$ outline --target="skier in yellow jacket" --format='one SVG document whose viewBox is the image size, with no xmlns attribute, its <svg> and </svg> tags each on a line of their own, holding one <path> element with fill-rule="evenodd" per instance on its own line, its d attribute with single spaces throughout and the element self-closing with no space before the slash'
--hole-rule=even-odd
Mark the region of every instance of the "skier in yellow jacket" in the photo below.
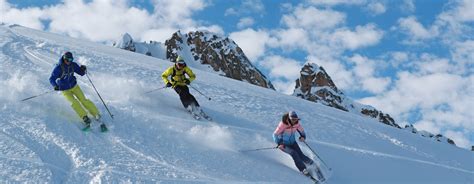
<svg viewBox="0 0 474 184">
<path fill-rule="evenodd" d="M 180 97 L 181 102 L 186 109 L 192 113 L 195 112 L 200 112 L 200 105 L 192 94 L 190 94 L 188 86 L 196 77 L 192 71 L 186 64 L 184 60 L 181 56 L 178 56 L 174 65 L 165 70 L 162 74 L 162 78 L 167 87 L 172 87 Z M 188 77 L 187 79 L 186 74 Z"/>
</svg>

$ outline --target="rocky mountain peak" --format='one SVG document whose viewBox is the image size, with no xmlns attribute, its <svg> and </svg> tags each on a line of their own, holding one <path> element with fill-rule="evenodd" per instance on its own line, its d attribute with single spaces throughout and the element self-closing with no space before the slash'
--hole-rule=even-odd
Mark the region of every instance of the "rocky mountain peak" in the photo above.
<svg viewBox="0 0 474 184">
<path fill-rule="evenodd" d="M 326 72 L 323 67 L 313 63 L 307 63 L 302 68 L 300 72 L 300 77 L 296 80 L 296 84 L 293 95 L 307 100 L 322 104 L 342 110 L 369 117 L 376 119 L 380 122 L 397 128 L 402 129 L 391 116 L 371 106 L 358 103 L 346 97 L 343 92 L 339 90 L 331 78 Z M 411 125 L 403 129 L 416 134 L 420 134 L 424 137 L 430 138 L 440 142 L 444 142 L 455 145 L 454 141 L 439 134 L 435 135 L 425 131 L 418 131 Z"/>
<path fill-rule="evenodd" d="M 318 66 L 317 64 L 312 63 L 308 63 L 303 66 L 300 72 L 300 77 L 296 81 L 296 86 L 293 95 L 311 101 L 320 103 L 346 111 L 348 111 L 347 107 L 343 103 L 344 95 L 336 86 L 330 77 L 326 72 L 323 67 Z"/>
<path fill-rule="evenodd" d="M 172 35 L 172 37 L 165 42 L 166 48 L 166 58 L 172 61 L 176 59 L 178 55 L 185 55 L 190 56 L 184 58 L 190 58 L 201 64 L 209 65 L 212 70 L 224 76 L 256 85 L 267 88 L 274 89 L 273 85 L 271 83 L 249 60 L 245 55 L 240 47 L 231 39 L 206 31 L 192 31 L 186 34 L 182 34 L 179 30 Z"/>
</svg>

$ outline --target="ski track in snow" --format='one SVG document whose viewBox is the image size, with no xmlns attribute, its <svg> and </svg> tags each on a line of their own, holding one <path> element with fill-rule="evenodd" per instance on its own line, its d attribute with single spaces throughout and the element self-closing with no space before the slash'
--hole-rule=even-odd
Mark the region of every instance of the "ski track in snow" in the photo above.
<svg viewBox="0 0 474 184">
<path fill-rule="evenodd" d="M 242 154 L 237 151 L 243 149 L 274 146 L 271 135 L 283 111 L 296 110 L 302 118 L 302 122 L 308 134 L 308 144 L 314 143 L 327 163 L 337 159 L 325 154 L 330 149 L 385 158 L 413 162 L 468 174 L 467 181 L 473 177 L 474 171 L 453 165 L 462 165 L 462 161 L 452 161 L 446 158 L 438 162 L 440 154 L 433 154 L 404 139 L 399 138 L 383 125 L 372 125 L 370 120 L 291 97 L 270 92 L 263 94 L 261 88 L 239 87 L 243 82 L 228 81 L 238 86 L 222 85 L 218 76 L 195 70 L 199 78 L 192 85 L 213 99 L 208 101 L 194 90 L 190 89 L 207 113 L 213 117 L 213 121 L 195 120 L 183 109 L 174 91 L 166 89 L 147 95 L 136 95 L 162 84 L 160 75 L 164 65 L 150 62 L 136 62 L 144 56 L 101 46 L 92 46 L 88 43 L 45 33 L 35 33 L 23 27 L 0 28 L 1 33 L 9 36 L 0 36 L 2 47 L 0 77 L 27 85 L 18 87 L 11 92 L 0 93 L 17 98 L 39 93 L 51 88 L 47 79 L 60 54 L 66 50 L 73 50 L 79 61 L 94 70 L 92 77 L 97 87 L 107 99 L 112 111 L 118 117 L 114 120 L 108 119 L 109 132 L 104 134 L 97 132 L 85 134 L 79 130 L 80 124 L 68 104 L 59 94 L 41 97 L 49 102 L 42 104 L 38 98 L 23 104 L 0 98 L 8 104 L 3 106 L 0 124 L 3 128 L 0 132 L 0 168 L 6 169 L 7 181 L 96 183 L 101 182 L 161 182 L 172 183 L 195 182 L 209 183 L 220 182 L 255 182 L 259 183 L 282 182 L 308 182 L 304 176 L 297 176 L 296 172 L 280 172 L 286 169 L 295 171 L 293 164 L 274 160 L 285 155 L 280 152 L 271 151 Z M 98 107 L 106 118 L 105 109 L 95 96 L 91 84 L 82 77 L 78 77 L 78 83 L 84 92 Z M 380 145 L 398 152 L 392 155 L 376 145 Z M 30 87 L 27 79 L 33 75 L 36 84 Z M 51 106 L 62 106 L 56 113 Z M 102 52 L 119 54 L 115 58 Z M 8 72 L 6 68 L 17 69 L 16 73 Z M 371 140 L 375 146 L 364 144 Z M 345 177 L 339 172 L 336 177 Z M 309 151 L 301 144 L 303 151 Z M 231 167 L 225 163 L 236 164 Z"/>
</svg>

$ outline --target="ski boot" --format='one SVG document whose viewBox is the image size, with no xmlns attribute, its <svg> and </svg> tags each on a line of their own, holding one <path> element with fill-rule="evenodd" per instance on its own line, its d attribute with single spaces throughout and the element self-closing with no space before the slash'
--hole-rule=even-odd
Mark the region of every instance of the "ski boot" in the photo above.
<svg viewBox="0 0 474 184">
<path fill-rule="evenodd" d="M 85 127 L 81 130 L 86 131 L 90 130 L 91 126 L 91 121 L 89 117 L 88 116 L 84 116 L 83 119 L 83 123 L 84 121 Z"/>
</svg>

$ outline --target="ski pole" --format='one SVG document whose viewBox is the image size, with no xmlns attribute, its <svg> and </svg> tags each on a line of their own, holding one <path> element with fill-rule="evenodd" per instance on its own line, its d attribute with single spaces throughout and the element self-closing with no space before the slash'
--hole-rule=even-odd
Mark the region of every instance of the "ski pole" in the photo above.
<svg viewBox="0 0 474 184">
<path fill-rule="evenodd" d="M 239 150 L 240 152 L 244 152 L 259 151 L 264 150 L 275 149 L 279 147 L 277 145 L 276 147 L 271 147 L 263 148 L 253 149 L 243 150 Z"/>
<path fill-rule="evenodd" d="M 142 94 L 146 94 L 156 91 L 166 88 L 166 86 L 164 86 L 162 87 L 148 91 Z"/>
<path fill-rule="evenodd" d="M 36 95 L 20 100 L 23 101 L 27 101 L 27 100 L 35 98 L 52 92 L 54 91 L 52 90 L 45 92 L 38 95 Z"/>
<path fill-rule="evenodd" d="M 333 170 L 320 158 L 322 157 L 319 157 L 317 153 L 312 149 L 306 141 L 303 141 L 306 146 L 317 156 L 319 160 L 321 160 L 322 163 L 327 167 L 328 167 L 329 170 Z"/>
<path fill-rule="evenodd" d="M 88 72 L 86 72 L 86 75 L 88 79 L 92 85 L 95 91 L 98 95 L 100 99 L 105 107 L 111 118 L 113 119 L 113 116 L 107 106 L 99 93 L 96 88 L 89 76 Z"/>
<path fill-rule="evenodd" d="M 203 96 L 207 98 L 209 100 L 211 100 L 211 98 L 205 95 L 194 87 L 190 85 L 188 85 Z"/>
</svg>

